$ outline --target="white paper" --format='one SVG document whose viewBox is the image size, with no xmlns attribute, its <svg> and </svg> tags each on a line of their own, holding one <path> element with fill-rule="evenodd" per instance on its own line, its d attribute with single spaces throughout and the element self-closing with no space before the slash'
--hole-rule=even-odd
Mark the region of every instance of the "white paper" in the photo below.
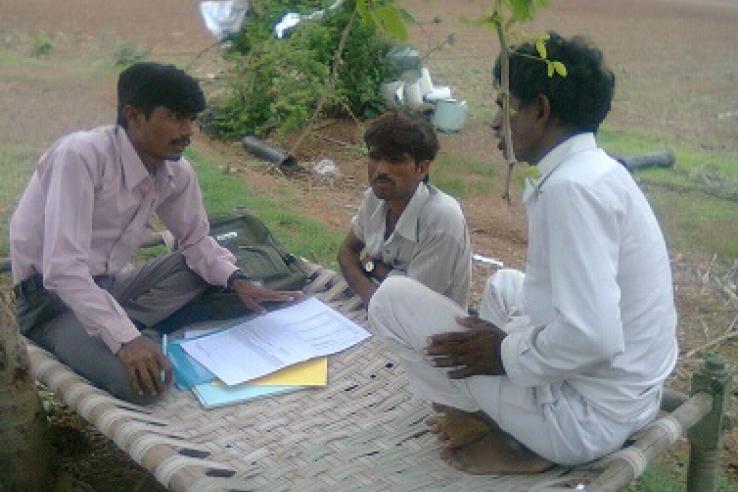
<svg viewBox="0 0 738 492">
<path fill-rule="evenodd" d="M 250 319 L 218 333 L 180 344 L 184 350 L 228 385 L 238 384 L 270 373 L 292 364 L 342 351 L 371 336 L 366 330 L 343 316 L 315 298 L 310 298 L 290 306 Z"/>
</svg>

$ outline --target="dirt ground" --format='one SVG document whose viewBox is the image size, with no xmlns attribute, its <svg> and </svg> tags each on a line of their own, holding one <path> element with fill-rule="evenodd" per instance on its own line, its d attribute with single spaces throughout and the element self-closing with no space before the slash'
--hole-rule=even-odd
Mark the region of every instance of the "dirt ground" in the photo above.
<svg viewBox="0 0 738 492">
<path fill-rule="evenodd" d="M 738 0 L 562 0 L 553 2 L 525 31 L 535 33 L 551 28 L 568 35 L 581 32 L 601 46 L 617 78 L 616 99 L 607 123 L 616 128 L 634 128 L 692 143 L 706 150 L 738 151 L 738 18 Z M 127 0 L 79 0 L 71 4 L 49 0 L 3 0 L 0 11 L 0 48 L 29 55 L 36 35 L 46 32 L 55 46 L 49 57 L 29 66 L 4 66 L 0 77 L 0 138 L 4 143 L 27 144 L 40 149 L 65 132 L 113 121 L 115 109 L 114 77 L 109 74 L 93 80 L 87 76 L 91 65 L 111 58 L 113 51 L 125 41 L 152 48 L 150 59 L 186 63 L 214 41 L 202 26 L 195 0 Z M 474 18 L 488 2 L 405 0 L 403 4 L 422 24 L 411 29 L 412 41 L 424 52 L 454 31 L 457 43 L 433 54 L 427 62 L 437 82 L 451 85 L 456 95 L 469 101 L 474 117 L 461 134 L 441 136 L 442 152 L 489 161 L 499 169 L 488 195 L 467 198 L 462 204 L 470 224 L 474 250 L 499 258 L 509 266 L 523 268 L 525 260 L 526 236 L 524 217 L 515 188 L 511 208 L 500 199 L 503 164 L 494 147 L 488 125 L 493 111 L 488 68 L 497 50 L 496 40 L 487 32 L 461 21 L 461 17 Z M 316 132 L 297 155 L 306 165 L 323 156 L 337 161 L 344 177 L 330 183 L 308 178 L 286 178 L 252 165 L 238 145 L 198 137 L 197 145 L 223 155 L 245 174 L 255 189 L 268 190 L 288 186 L 301 197 L 308 213 L 343 231 L 365 183 L 363 161 L 353 152 L 328 140 L 359 144 L 362 131 L 351 122 L 332 122 Z M 673 250 L 680 320 L 680 340 L 684 354 L 714 338 L 733 322 L 738 307 L 723 286 L 738 282 L 738 275 L 719 259 L 689 258 Z M 87 444 L 81 445 L 85 460 L 69 458 L 79 472 L 74 490 L 127 490 L 157 490 L 157 485 L 140 472 L 71 416 L 60 413 L 62 422 L 87 436 Z M 219 71 L 215 49 L 197 61 L 192 71 L 206 80 Z M 672 385 L 686 391 L 688 376 L 700 359 L 683 357 Z M 728 440 L 727 470 L 738 473 L 738 443 L 735 432 Z M 489 271 L 485 267 L 475 266 L 475 296 Z M 723 353 L 738 362 L 738 349 L 733 341 L 722 348 Z M 119 479 L 113 489 L 100 474 L 101 468 Z M 684 455 L 677 453 L 672 460 L 681 464 Z M 440 24 L 429 23 L 436 16 L 443 18 Z M 113 460 L 122 464 L 114 470 Z"/>
</svg>

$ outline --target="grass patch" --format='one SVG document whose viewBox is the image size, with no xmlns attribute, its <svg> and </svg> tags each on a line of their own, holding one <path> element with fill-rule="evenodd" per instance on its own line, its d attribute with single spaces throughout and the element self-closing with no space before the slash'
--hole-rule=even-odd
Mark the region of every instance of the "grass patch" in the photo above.
<svg viewBox="0 0 738 492">
<path fill-rule="evenodd" d="M 432 165 L 430 170 L 431 182 L 447 193 L 457 198 L 461 198 L 488 193 L 496 177 L 496 170 L 493 164 L 476 159 L 460 155 L 447 153 L 440 153 Z"/>
<path fill-rule="evenodd" d="M 598 136 L 598 141 L 606 150 L 625 155 L 631 155 L 661 151 L 670 147 L 675 153 L 676 157 L 675 170 L 688 174 L 692 174 L 697 170 L 703 170 L 710 174 L 729 178 L 738 179 L 738 159 L 735 155 L 726 152 L 710 151 L 690 147 L 670 138 L 642 132 L 616 130 L 605 126 L 600 129 Z M 659 169 L 653 169 L 639 172 L 644 175 L 661 177 L 673 171 Z"/>
<path fill-rule="evenodd" d="M 10 143 L 1 143 L 0 148 L 0 188 L 0 256 L 7 256 L 9 252 L 8 235 L 9 219 L 20 197 L 38 157 L 38 150 L 28 144 Z"/>
<path fill-rule="evenodd" d="M 244 207 L 261 218 L 290 251 L 327 266 L 336 267 L 335 255 L 338 247 L 343 238 L 343 232 L 332 229 L 318 220 L 304 215 L 296 211 L 300 205 L 298 200 L 284 188 L 274 190 L 267 196 L 258 194 L 241 178 L 223 173 L 225 165 L 216 157 L 204 153 L 191 147 L 187 154 L 196 170 L 203 193 L 203 199 L 209 214 L 228 214 L 236 207 Z"/>
<path fill-rule="evenodd" d="M 2 48 L 0 48 L 0 65 L 10 65 L 27 64 L 31 65 L 40 66 L 44 65 L 46 61 L 24 55 L 18 52 Z"/>
<path fill-rule="evenodd" d="M 738 258 L 738 235 L 734 220 L 738 215 L 738 201 L 711 196 L 708 192 L 715 191 L 722 196 L 738 192 L 738 158 L 726 153 L 698 150 L 660 136 L 637 132 L 614 130 L 603 126 L 598 135 L 599 143 L 607 150 L 624 155 L 633 155 L 660 151 L 670 147 L 676 155 L 675 169 L 647 169 L 636 173 L 658 217 L 668 242 L 673 250 L 688 252 L 707 257 L 717 254 L 720 258 L 731 260 Z"/>
<path fill-rule="evenodd" d="M 669 471 L 662 465 L 657 464 L 649 467 L 646 471 L 636 482 L 626 489 L 626 492 L 686 492 L 686 476 L 680 477 Z M 729 480 L 726 476 L 722 476 L 718 486 L 718 492 L 738 492 L 738 483 Z"/>
<path fill-rule="evenodd" d="M 50 54 L 53 49 L 53 43 L 50 37 L 44 32 L 41 32 L 36 34 L 33 38 L 32 44 L 32 48 L 34 56 L 39 57 L 45 56 Z"/>
<path fill-rule="evenodd" d="M 150 53 L 150 49 L 147 47 L 139 45 L 131 41 L 122 40 L 117 42 L 113 48 L 112 59 L 113 57 L 113 66 L 120 68 L 125 68 L 135 63 L 146 61 Z"/>
<path fill-rule="evenodd" d="M 686 193 L 648 186 L 646 188 L 648 197 L 653 207 L 672 250 L 692 252 L 708 257 L 716 254 L 722 258 L 733 259 L 738 258 L 738 235 L 735 221 L 738 216 L 738 202 L 723 200 L 699 193 Z"/>
<path fill-rule="evenodd" d="M 28 56 L 18 52 L 0 48 L 0 64 L 3 68 L 2 81 L 8 83 L 16 83 L 38 88 L 42 91 L 60 91 L 74 89 L 79 83 L 79 79 L 85 79 L 102 83 L 105 78 L 114 74 L 112 63 L 98 58 L 81 58 L 77 60 L 71 61 L 46 57 L 40 58 L 32 56 Z"/>
</svg>

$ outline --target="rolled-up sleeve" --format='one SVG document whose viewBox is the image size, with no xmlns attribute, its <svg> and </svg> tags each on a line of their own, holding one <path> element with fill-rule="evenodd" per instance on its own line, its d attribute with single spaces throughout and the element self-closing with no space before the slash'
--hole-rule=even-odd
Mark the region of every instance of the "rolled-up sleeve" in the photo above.
<svg viewBox="0 0 738 492">
<path fill-rule="evenodd" d="M 555 383 L 612 359 L 624 351 L 624 338 L 619 306 L 620 292 L 617 279 L 619 225 L 616 215 L 590 189 L 580 185 L 545 188 L 535 208 L 540 214 L 540 241 L 550 272 L 553 308 L 556 314 L 553 320 L 544 326 L 532 326 L 512 333 L 504 339 L 502 346 L 502 359 L 507 373 L 511 380 L 520 385 L 533 386 Z"/>
<path fill-rule="evenodd" d="M 193 169 L 187 161 L 183 160 L 176 165 L 182 166 L 185 171 L 177 178 L 183 181 L 173 184 L 176 188 L 157 208 L 158 215 L 177 241 L 189 268 L 211 285 L 226 286 L 228 278 L 237 268 L 235 264 L 236 259 L 228 250 L 220 246 L 209 234 L 209 223 L 202 201 L 202 197 L 199 185 Z"/>
<path fill-rule="evenodd" d="M 57 293 L 61 299 L 74 313 L 88 333 L 99 336 L 115 354 L 123 344 L 137 337 L 139 333 L 117 301 L 106 291 L 97 286 L 93 280 L 88 263 L 92 233 L 92 219 L 94 203 L 94 190 L 95 168 L 84 154 L 67 148 L 60 148 L 47 157 L 48 161 L 40 178 L 46 191 L 43 255 L 43 275 L 45 287 L 49 290 Z"/>
</svg>

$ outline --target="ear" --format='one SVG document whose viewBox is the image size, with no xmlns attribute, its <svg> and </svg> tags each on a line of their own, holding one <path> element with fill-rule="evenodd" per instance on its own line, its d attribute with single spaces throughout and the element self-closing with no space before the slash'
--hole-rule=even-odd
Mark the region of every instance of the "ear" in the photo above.
<svg viewBox="0 0 738 492">
<path fill-rule="evenodd" d="M 143 117 L 143 111 L 131 105 L 124 105 L 122 110 L 124 118 L 129 128 L 139 128 L 141 124 Z"/>
<path fill-rule="evenodd" d="M 416 171 L 418 174 L 419 180 L 423 180 L 428 174 L 430 169 L 431 161 L 427 160 L 423 160 L 418 162 L 416 166 Z"/>
<path fill-rule="evenodd" d="M 550 102 L 547 96 L 540 93 L 536 98 L 534 102 L 535 106 L 535 111 L 536 121 L 540 124 L 544 126 L 550 122 L 551 118 L 551 113 Z"/>
</svg>

